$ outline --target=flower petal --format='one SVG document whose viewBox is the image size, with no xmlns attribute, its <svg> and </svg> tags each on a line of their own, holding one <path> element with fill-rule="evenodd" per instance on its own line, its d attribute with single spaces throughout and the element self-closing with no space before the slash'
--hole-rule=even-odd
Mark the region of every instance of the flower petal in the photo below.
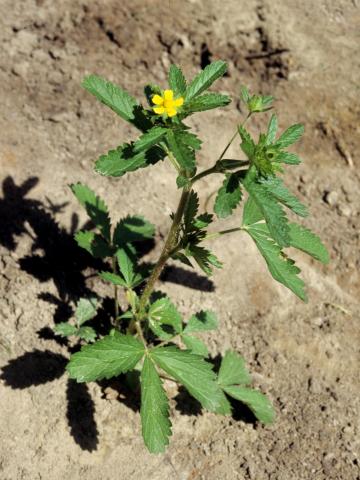
<svg viewBox="0 0 360 480">
<path fill-rule="evenodd" d="M 171 90 L 164 90 L 163 95 L 165 101 L 168 100 L 173 100 L 173 91 Z"/>
<path fill-rule="evenodd" d="M 169 107 L 171 108 L 167 108 L 166 111 L 168 116 L 171 117 L 175 116 L 177 114 L 177 110 L 173 107 Z"/>
<path fill-rule="evenodd" d="M 165 108 L 162 106 L 158 106 L 160 107 L 154 107 L 153 109 L 156 114 L 161 114 L 165 113 Z"/>
<path fill-rule="evenodd" d="M 164 100 L 160 95 L 156 94 L 152 97 L 152 102 L 156 105 L 162 105 L 164 102 Z"/>
<path fill-rule="evenodd" d="M 174 101 L 174 106 L 178 107 L 182 106 L 184 102 L 184 98 L 182 97 L 179 98 L 175 100 Z"/>
</svg>

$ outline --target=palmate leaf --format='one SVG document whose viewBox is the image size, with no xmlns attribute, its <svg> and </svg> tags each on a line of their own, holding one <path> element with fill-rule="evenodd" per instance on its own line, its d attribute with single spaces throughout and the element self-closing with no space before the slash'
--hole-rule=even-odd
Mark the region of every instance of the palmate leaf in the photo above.
<svg viewBox="0 0 360 480">
<path fill-rule="evenodd" d="M 181 334 L 181 338 L 186 347 L 191 353 L 202 356 L 203 357 L 208 357 L 209 353 L 207 347 L 202 340 L 198 339 L 198 338 L 191 335 Z"/>
<path fill-rule="evenodd" d="M 95 233 L 90 231 L 78 231 L 74 237 L 78 245 L 86 250 L 93 256 L 96 258 L 105 258 L 113 255 L 113 251 L 110 246 L 101 235 Z"/>
<path fill-rule="evenodd" d="M 158 127 L 154 127 L 149 130 L 145 133 L 140 136 L 138 140 L 134 144 L 133 148 L 135 153 L 137 153 L 145 151 L 157 144 L 163 139 L 168 129 L 162 127 Z"/>
<path fill-rule="evenodd" d="M 275 146 L 283 148 L 289 146 L 294 143 L 303 135 L 304 131 L 304 126 L 301 124 L 294 124 L 284 131 L 275 143 Z"/>
<path fill-rule="evenodd" d="M 204 68 L 192 81 L 187 88 L 185 97 L 187 102 L 188 101 L 199 95 L 204 91 L 208 89 L 217 79 L 224 75 L 227 69 L 227 64 L 224 62 L 219 60 L 211 63 Z"/>
<path fill-rule="evenodd" d="M 196 97 L 186 103 L 184 107 L 185 112 L 189 114 L 190 113 L 205 111 L 216 108 L 223 107 L 227 105 L 231 102 L 231 98 L 226 95 L 215 93 L 208 93 Z"/>
<path fill-rule="evenodd" d="M 182 331 L 182 317 L 175 306 L 168 297 L 159 299 L 150 305 L 148 316 L 149 320 L 149 326 L 154 333 L 162 340 L 166 340 L 171 338 Z"/>
<path fill-rule="evenodd" d="M 114 230 L 113 241 L 114 245 L 118 247 L 122 247 L 127 244 L 130 243 L 142 242 L 153 238 L 155 231 L 155 226 L 148 221 L 143 217 L 138 215 L 136 216 L 128 216 L 120 220 L 116 225 Z"/>
<path fill-rule="evenodd" d="M 115 85 L 99 76 L 91 75 L 84 78 L 82 86 L 104 104 L 110 108 L 122 118 L 131 123 L 135 123 L 135 110 L 138 105 L 137 101 L 130 95 L 120 87 Z"/>
<path fill-rule="evenodd" d="M 131 289 L 138 285 L 138 284 L 142 282 L 142 276 L 136 271 L 137 265 L 136 259 L 129 248 L 119 248 L 116 253 L 117 258 L 120 271 L 126 283 L 126 287 Z"/>
<path fill-rule="evenodd" d="M 299 216 L 304 217 L 308 216 L 308 211 L 305 205 L 304 205 L 287 189 L 283 183 L 282 179 L 275 177 L 266 177 L 268 178 L 258 180 L 260 184 L 261 183 L 269 194 L 270 194 L 280 202 Z"/>
<path fill-rule="evenodd" d="M 146 355 L 140 377 L 141 385 L 141 408 L 140 412 L 142 425 L 142 433 L 145 445 L 151 453 L 160 453 L 164 452 L 167 445 L 168 445 L 171 434 L 171 423 L 169 419 L 169 409 L 168 400 L 163 388 L 162 382 L 151 359 Z"/>
<path fill-rule="evenodd" d="M 133 146 L 128 144 L 124 144 L 113 150 L 111 150 L 106 154 L 99 157 L 95 164 L 95 171 L 102 175 L 107 176 L 119 177 L 124 175 L 129 172 L 135 171 L 140 168 L 144 168 L 157 162 L 165 157 L 165 153 L 163 149 L 157 146 L 154 146 L 145 151 L 135 152 Z"/>
<path fill-rule="evenodd" d="M 112 272 L 100 272 L 99 275 L 102 279 L 111 283 L 115 285 L 126 287 L 127 287 L 127 284 L 124 278 L 119 275 L 115 274 Z"/>
<path fill-rule="evenodd" d="M 195 155 L 194 150 L 187 145 L 183 140 L 183 136 L 177 132 L 172 130 L 168 130 L 166 135 L 166 139 L 169 147 L 174 156 L 178 163 L 182 171 L 186 172 L 186 176 L 193 176 L 196 170 Z"/>
<path fill-rule="evenodd" d="M 234 351 L 228 350 L 223 357 L 218 375 L 218 383 L 223 387 L 233 385 L 247 385 L 251 383 L 251 377 L 245 365 L 244 359 L 238 354 Z"/>
<path fill-rule="evenodd" d="M 97 297 L 93 296 L 94 297 L 82 298 L 78 301 L 75 312 L 76 321 L 79 326 L 83 325 L 86 322 L 90 320 L 96 316 L 97 312 L 98 305 L 98 301 Z"/>
<path fill-rule="evenodd" d="M 329 254 L 326 248 L 318 236 L 317 236 L 312 232 L 308 229 L 302 226 L 295 223 L 290 223 L 290 243 L 292 247 L 299 249 L 311 256 L 317 260 L 325 264 L 329 263 Z"/>
<path fill-rule="evenodd" d="M 201 311 L 191 316 L 184 330 L 184 333 L 189 334 L 189 333 L 207 331 L 213 330 L 218 328 L 218 322 L 216 316 L 213 312 L 207 310 L 205 311 Z"/>
<path fill-rule="evenodd" d="M 271 403 L 267 397 L 259 391 L 249 388 L 242 387 L 233 385 L 234 386 L 228 386 L 224 388 L 225 393 L 237 400 L 247 405 L 248 407 L 253 413 L 258 420 L 265 424 L 272 424 L 275 418 L 275 413 Z"/>
<path fill-rule="evenodd" d="M 288 222 L 284 211 L 281 205 L 261 184 L 257 182 L 255 167 L 251 167 L 244 180 L 243 184 L 252 199 L 256 204 L 265 219 L 272 237 L 273 237 L 280 247 L 289 246 L 290 244 L 290 239 Z"/>
<path fill-rule="evenodd" d="M 213 412 L 229 413 L 224 411 L 226 403 L 223 393 L 216 381 L 216 374 L 213 372 L 211 364 L 205 361 L 202 357 L 183 350 L 170 346 L 172 347 L 160 347 L 152 349 L 150 353 L 151 357 L 157 365 L 179 382 L 187 389 L 190 394 L 200 402 L 203 407 Z"/>
<path fill-rule="evenodd" d="M 241 186 L 239 176 L 235 173 L 230 174 L 226 174 L 225 179 L 222 186 L 219 190 L 216 199 L 215 198 L 214 210 L 218 218 L 225 218 L 231 215 L 240 202 L 242 197 Z"/>
<path fill-rule="evenodd" d="M 186 91 L 186 80 L 181 70 L 178 66 L 174 65 L 171 65 L 169 71 L 169 77 L 168 79 L 170 88 L 174 91 L 175 97 L 176 98 L 180 96 L 184 96 L 184 95 Z"/>
<path fill-rule="evenodd" d="M 79 382 L 85 382 L 114 377 L 129 370 L 133 369 L 143 356 L 145 351 L 144 346 L 141 342 L 132 336 L 122 334 L 115 332 L 114 335 L 109 335 L 103 338 L 92 345 L 87 345 L 82 347 L 81 351 L 76 353 L 71 356 L 66 368 L 70 377 L 75 379 Z"/>
<path fill-rule="evenodd" d="M 82 328 L 81 326 L 77 332 L 77 335 L 79 338 L 88 342 L 93 342 L 96 340 L 97 334 L 94 328 L 87 326 L 83 326 Z"/>
<path fill-rule="evenodd" d="M 281 283 L 295 293 L 298 297 L 304 301 L 307 301 L 307 297 L 304 289 L 304 283 L 301 278 L 297 277 L 301 270 L 294 264 L 294 261 L 286 257 L 283 253 L 280 248 L 271 237 L 269 230 L 265 223 L 258 223 L 256 224 L 246 226 L 245 231 L 249 234 L 256 244 L 261 254 L 264 258 L 267 264 L 269 270 L 274 279 Z"/>
<path fill-rule="evenodd" d="M 53 329 L 55 333 L 55 334 L 60 335 L 64 337 L 73 336 L 71 335 L 76 335 L 78 330 L 75 326 L 67 322 L 62 322 L 57 324 L 56 324 Z"/>
<path fill-rule="evenodd" d="M 100 230 L 105 239 L 108 241 L 110 240 L 110 220 L 107 207 L 104 201 L 97 196 L 88 186 L 78 183 L 71 185 L 71 189 L 79 202 L 86 210 L 87 213 L 96 227 Z"/>
</svg>

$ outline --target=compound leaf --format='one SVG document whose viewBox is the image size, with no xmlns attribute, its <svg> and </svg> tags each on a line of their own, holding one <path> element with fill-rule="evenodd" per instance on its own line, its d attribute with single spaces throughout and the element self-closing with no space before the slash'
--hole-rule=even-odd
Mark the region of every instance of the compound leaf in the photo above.
<svg viewBox="0 0 360 480">
<path fill-rule="evenodd" d="M 294 143 L 303 135 L 304 131 L 304 126 L 301 124 L 294 124 L 284 131 L 278 139 L 274 145 L 283 148 L 288 146 Z"/>
<path fill-rule="evenodd" d="M 189 245 L 186 249 L 186 256 L 192 256 L 196 262 L 206 275 L 211 276 L 213 272 L 211 267 L 213 266 L 217 268 L 222 268 L 222 264 L 215 255 L 205 248 L 197 245 Z"/>
<path fill-rule="evenodd" d="M 273 161 L 279 163 L 283 163 L 293 165 L 297 165 L 301 163 L 300 159 L 296 154 L 282 151 L 283 152 L 280 152 L 275 156 Z"/>
<path fill-rule="evenodd" d="M 266 144 L 269 145 L 273 143 L 274 143 L 275 140 L 278 127 L 278 122 L 277 118 L 275 114 L 272 114 L 268 125 L 266 140 Z"/>
<path fill-rule="evenodd" d="M 237 400 L 247 405 L 248 407 L 253 413 L 258 420 L 265 424 L 272 424 L 275 418 L 275 413 L 271 403 L 266 396 L 259 391 L 253 389 L 237 386 L 228 386 L 224 388 L 225 393 Z"/>
<path fill-rule="evenodd" d="M 79 326 L 83 325 L 86 322 L 90 320 L 96 316 L 97 312 L 98 305 L 98 301 L 97 297 L 91 297 L 87 298 L 82 298 L 78 301 L 75 312 L 76 321 Z"/>
<path fill-rule="evenodd" d="M 190 335 L 182 334 L 181 338 L 186 347 L 191 353 L 202 356 L 203 357 L 208 357 L 209 353 L 207 347 L 202 340 L 201 340 L 196 337 Z"/>
<path fill-rule="evenodd" d="M 174 92 L 175 98 L 179 97 L 184 95 L 186 91 L 186 80 L 181 70 L 178 66 L 174 65 L 171 65 L 169 71 L 169 79 L 168 77 L 170 87 Z"/>
<path fill-rule="evenodd" d="M 109 335 L 91 345 L 87 345 L 82 347 L 81 351 L 72 355 L 66 368 L 70 377 L 75 379 L 79 382 L 87 382 L 97 380 L 104 378 L 111 378 L 134 368 L 144 354 L 144 345 L 138 340 L 132 336 L 128 335 L 123 335 L 115 331 L 113 335 Z"/>
<path fill-rule="evenodd" d="M 205 331 L 213 330 L 218 328 L 218 322 L 216 316 L 213 312 L 207 310 L 205 311 L 201 311 L 191 316 L 184 330 L 184 333 L 189 334 L 189 333 Z"/>
<path fill-rule="evenodd" d="M 113 243 L 118 247 L 122 247 L 127 244 L 136 242 L 149 240 L 153 238 L 155 231 L 155 226 L 141 216 L 128 216 L 118 222 L 115 228 L 113 238 Z"/>
<path fill-rule="evenodd" d="M 79 338 L 84 340 L 88 342 L 94 342 L 96 339 L 97 334 L 94 328 L 88 326 L 84 326 L 78 329 L 77 335 Z"/>
<path fill-rule="evenodd" d="M 161 338 L 165 340 L 171 338 L 182 331 L 182 317 L 175 306 L 168 297 L 164 297 L 157 300 L 150 305 L 148 316 L 149 320 L 149 325 L 152 331 Z"/>
<path fill-rule="evenodd" d="M 216 199 L 215 198 L 214 210 L 216 214 L 219 218 L 225 218 L 231 215 L 234 209 L 237 207 L 241 200 L 242 196 L 241 186 L 239 176 L 235 173 L 231 174 L 226 174 L 225 179 L 222 186 L 219 190 Z"/>
<path fill-rule="evenodd" d="M 119 248 L 116 253 L 117 258 L 120 271 L 124 279 L 125 279 L 126 285 L 130 289 L 137 285 L 143 279 L 136 271 L 136 261 L 129 248 Z"/>
<path fill-rule="evenodd" d="M 70 324 L 66 322 L 63 322 L 56 324 L 53 329 L 55 333 L 64 337 L 67 337 L 72 335 L 76 335 L 78 330 L 75 326 Z"/>
<path fill-rule="evenodd" d="M 138 140 L 134 144 L 134 153 L 138 153 L 147 150 L 157 144 L 162 140 L 166 133 L 168 129 L 158 126 L 152 128 L 145 133 L 140 136 Z"/>
<path fill-rule="evenodd" d="M 233 351 L 228 350 L 223 357 L 218 375 L 218 380 L 219 384 L 223 387 L 231 385 L 247 385 L 251 383 L 251 377 L 245 365 L 245 361 L 240 355 Z"/>
<path fill-rule="evenodd" d="M 194 150 L 187 145 L 183 140 L 183 136 L 172 130 L 168 130 L 166 136 L 167 142 L 169 147 L 176 159 L 180 167 L 186 174 L 191 176 L 195 173 L 196 167 Z"/>
<path fill-rule="evenodd" d="M 280 202 L 299 216 L 304 217 L 308 216 L 308 211 L 306 207 L 287 189 L 283 183 L 282 179 L 275 177 L 269 177 L 260 180 L 261 185 L 263 185 L 268 193 L 269 193 Z"/>
<path fill-rule="evenodd" d="M 182 143 L 190 147 L 195 150 L 199 150 L 201 147 L 202 141 L 194 134 L 185 130 L 181 130 L 177 132 L 177 136 L 181 139 Z"/>
<path fill-rule="evenodd" d="M 294 223 L 290 223 L 290 242 L 291 246 L 300 250 L 308 254 L 317 260 L 325 264 L 329 263 L 329 254 L 326 248 L 322 242 L 321 242 L 320 238 L 308 229 L 300 225 Z"/>
<path fill-rule="evenodd" d="M 127 284 L 125 280 L 119 275 L 115 274 L 112 272 L 100 272 L 99 275 L 102 279 L 111 283 L 115 285 L 126 287 L 127 287 Z"/>
<path fill-rule="evenodd" d="M 217 79 L 224 75 L 227 69 L 227 64 L 223 61 L 219 60 L 211 63 L 204 68 L 191 82 L 188 87 L 186 91 L 186 101 L 188 101 L 195 97 L 199 95 L 204 91 L 208 89 Z"/>
<path fill-rule="evenodd" d="M 93 256 L 96 258 L 105 258 L 112 255 L 113 251 L 109 245 L 104 238 L 100 235 L 90 231 L 78 231 L 74 237 L 78 245 L 86 250 Z"/>
<path fill-rule="evenodd" d="M 145 445 L 151 453 L 160 453 L 164 452 L 167 445 L 168 445 L 171 434 L 171 423 L 169 419 L 169 409 L 168 400 L 163 387 L 162 382 L 151 359 L 146 355 L 140 377 L 141 387 L 141 408 L 140 412 L 142 425 L 142 433 Z"/>
<path fill-rule="evenodd" d="M 256 147 L 254 142 L 247 130 L 242 126 L 240 125 L 238 128 L 239 134 L 242 141 L 241 145 L 240 146 L 242 150 L 248 158 L 251 161 L 254 157 L 255 153 L 255 149 Z"/>
<path fill-rule="evenodd" d="M 226 95 L 215 93 L 208 93 L 203 95 L 196 97 L 189 101 L 185 105 L 185 109 L 186 113 L 191 113 L 205 111 L 219 107 L 223 107 L 227 105 L 231 102 L 231 98 Z"/>
</svg>

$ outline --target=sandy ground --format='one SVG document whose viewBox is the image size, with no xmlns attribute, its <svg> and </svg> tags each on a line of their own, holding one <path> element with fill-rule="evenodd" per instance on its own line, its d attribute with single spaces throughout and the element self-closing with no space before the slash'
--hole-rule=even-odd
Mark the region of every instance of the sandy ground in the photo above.
<svg viewBox="0 0 360 480">
<path fill-rule="evenodd" d="M 359 245 L 360 229 L 359 158 L 359 2 L 342 0 L 309 2 L 257 0 L 99 1 L 1 0 L 0 5 L 0 169 L 2 189 L 0 196 L 0 361 L 0 478 L 4 480 L 151 479 L 355 480 L 360 478 L 359 456 Z M 272 427 L 261 427 L 241 409 L 231 419 L 200 412 L 188 396 L 169 385 L 174 435 L 165 456 L 148 455 L 140 436 L 139 402 L 121 383 L 78 385 L 68 380 L 64 370 L 70 347 L 53 336 L 51 326 L 70 317 L 75 300 L 90 290 L 108 296 L 109 288 L 91 275 L 97 265 L 74 245 L 71 233 L 87 220 L 68 188 L 69 182 L 84 181 L 105 197 L 115 220 L 127 213 L 140 213 L 158 225 L 157 244 L 146 256 L 153 261 L 169 226 L 168 215 L 176 204 L 179 193 L 174 188 L 174 173 L 165 163 L 116 180 L 102 178 L 91 171 L 96 156 L 135 136 L 135 132 L 78 86 L 86 73 L 99 73 L 141 97 L 143 84 L 150 81 L 165 85 L 165 72 L 171 62 L 181 64 L 188 77 L 217 57 L 229 61 L 229 73 L 216 87 L 232 95 L 235 101 L 225 110 L 193 116 L 192 125 L 205 142 L 199 157 L 200 168 L 209 166 L 227 141 L 242 115 L 237 99 L 240 83 L 276 96 L 281 128 L 300 121 L 306 125 L 306 135 L 296 149 L 305 162 L 287 174 L 287 182 L 310 207 L 312 216 L 306 223 L 324 238 L 331 254 L 331 264 L 325 268 L 298 254 L 297 258 L 309 288 L 309 304 L 303 304 L 272 280 L 250 241 L 239 234 L 228 238 L 225 252 L 217 241 L 212 245 L 226 265 L 209 281 L 200 274 L 173 266 L 167 270 L 159 288 L 170 294 L 186 317 L 200 308 L 215 309 L 221 322 L 220 333 L 205 335 L 214 356 L 230 347 L 242 353 L 254 374 L 255 384 L 269 394 L 277 410 L 277 421 Z M 214 175 L 200 184 L 202 199 L 211 193 L 220 183 Z M 255 133 L 262 121 L 255 119 L 252 128 Z"/>
</svg>

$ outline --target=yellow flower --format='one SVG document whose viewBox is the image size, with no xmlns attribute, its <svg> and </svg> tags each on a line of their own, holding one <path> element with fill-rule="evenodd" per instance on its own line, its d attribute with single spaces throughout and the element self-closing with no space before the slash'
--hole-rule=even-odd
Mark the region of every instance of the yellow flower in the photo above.
<svg viewBox="0 0 360 480">
<path fill-rule="evenodd" d="M 153 109 L 155 113 L 161 115 L 165 113 L 170 117 L 174 117 L 177 113 L 177 109 L 183 105 L 184 101 L 183 97 L 181 97 L 174 99 L 174 95 L 172 90 L 165 90 L 162 96 L 155 94 L 152 98 L 152 102 L 156 105 Z"/>
</svg>

